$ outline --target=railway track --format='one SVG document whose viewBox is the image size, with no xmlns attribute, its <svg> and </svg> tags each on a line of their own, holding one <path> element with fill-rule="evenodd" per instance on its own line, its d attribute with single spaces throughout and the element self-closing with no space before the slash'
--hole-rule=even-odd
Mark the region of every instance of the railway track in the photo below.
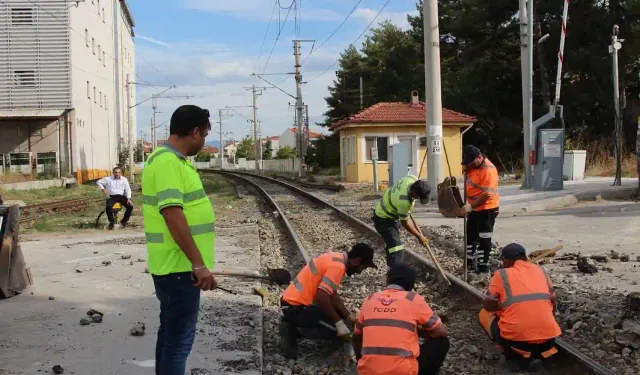
<svg viewBox="0 0 640 375">
<path fill-rule="evenodd" d="M 43 215 L 82 211 L 83 210 L 99 203 L 104 203 L 104 198 L 81 198 L 77 199 L 69 199 L 65 200 L 41 203 L 41 204 L 28 205 L 20 208 L 20 224 L 29 224 L 40 219 Z"/>
<path fill-rule="evenodd" d="M 249 173 L 208 170 L 224 175 L 251 186 L 260 193 L 273 209 L 282 222 L 295 248 L 296 262 L 289 259 L 286 263 L 292 267 L 328 250 L 335 250 L 362 240 L 378 248 L 383 247 L 378 235 L 370 225 L 325 201 L 285 181 Z M 495 374 L 504 373 L 498 362 L 499 354 L 482 332 L 476 319 L 483 293 L 449 272 L 448 277 L 454 285 L 454 289 L 448 289 L 433 276 L 429 276 L 416 287 L 416 291 L 425 297 L 447 324 L 452 340 L 451 350 L 443 373 L 470 374 Z M 590 374 L 613 375 L 613 371 L 596 362 L 565 341 L 560 339 L 558 345 L 561 352 L 552 368 L 543 371 L 549 374 Z M 362 275 L 346 279 L 341 292 L 348 308 L 354 311 L 365 296 L 384 287 L 385 256 L 377 256 L 376 261 L 380 270 L 368 270 Z M 435 267 L 419 252 L 407 249 L 407 260 L 427 275 L 436 275 Z M 328 361 L 326 357 L 310 355 L 302 359 L 305 363 L 322 364 Z M 345 369 L 344 372 L 329 372 L 340 374 L 352 374 L 354 369 Z M 312 352 L 311 347 L 301 348 L 301 353 L 305 353 L 307 348 Z M 469 362 L 461 364 L 455 362 Z"/>
</svg>

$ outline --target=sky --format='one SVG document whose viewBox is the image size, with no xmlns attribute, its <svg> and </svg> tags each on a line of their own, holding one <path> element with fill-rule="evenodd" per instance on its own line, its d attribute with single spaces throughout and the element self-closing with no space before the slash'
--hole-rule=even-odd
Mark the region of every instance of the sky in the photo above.
<svg viewBox="0 0 640 375">
<path fill-rule="evenodd" d="M 295 26 L 293 9 L 289 12 L 290 0 L 129 0 L 129 4 L 135 21 L 136 47 L 137 101 L 142 101 L 172 85 L 178 86 L 164 95 L 191 96 L 187 98 L 159 99 L 158 104 L 157 125 L 167 123 L 173 110 L 181 104 L 196 104 L 211 111 L 213 128 L 207 140 L 219 140 L 218 110 L 230 106 L 237 110 L 223 112 L 222 133 L 232 132 L 224 138 L 240 140 L 252 130 L 252 125 L 247 119 L 252 119 L 252 92 L 245 88 L 253 86 L 270 87 L 268 83 L 251 76 L 252 73 L 289 73 L 294 71 L 293 39 L 316 40 L 302 43 L 301 52 L 303 82 L 308 81 L 302 88 L 303 101 L 309 106 L 310 124 L 313 130 L 326 133 L 326 129 L 313 125 L 322 120 L 327 107 L 324 99 L 334 78 L 339 54 L 356 40 L 388 0 L 295 0 L 301 10 L 298 31 Z M 261 136 L 277 136 L 293 125 L 294 107 L 295 100 L 277 89 L 271 88 L 263 91 L 257 100 Z M 390 0 L 373 25 L 388 20 L 403 28 L 408 28 L 407 14 L 416 15 L 416 0 Z M 137 116 L 138 134 L 142 130 L 145 139 L 149 139 L 152 114 L 151 101 L 138 106 Z M 295 97 L 295 82 L 292 75 L 269 75 L 263 77 Z M 321 44 L 336 30 L 353 9 L 353 12 L 333 36 L 320 48 Z M 163 125 L 158 131 L 158 138 L 163 140 L 166 131 Z M 361 47 L 362 37 L 355 45 Z"/>
</svg>

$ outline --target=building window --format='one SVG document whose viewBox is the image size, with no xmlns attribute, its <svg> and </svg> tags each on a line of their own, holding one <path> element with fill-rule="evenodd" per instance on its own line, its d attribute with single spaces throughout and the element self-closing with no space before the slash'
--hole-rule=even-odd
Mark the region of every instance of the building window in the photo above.
<svg viewBox="0 0 640 375">
<path fill-rule="evenodd" d="M 377 147 L 378 151 L 378 161 L 388 161 L 388 149 L 387 151 L 388 143 L 388 137 L 365 137 L 365 161 L 372 161 L 371 156 L 371 148 Z"/>
<path fill-rule="evenodd" d="M 102 11 L 102 17 L 103 23 L 106 23 L 105 14 L 105 10 L 103 6 Z"/>
<path fill-rule="evenodd" d="M 88 29 L 85 29 L 85 38 L 86 46 L 89 47 L 89 38 Z"/>
<path fill-rule="evenodd" d="M 95 45 L 95 38 L 92 37 L 92 51 L 94 55 L 96 54 Z"/>
<path fill-rule="evenodd" d="M 100 107 L 103 107 L 103 101 L 102 94 L 103 93 L 99 92 L 100 102 Z"/>
<path fill-rule="evenodd" d="M 99 16 L 100 14 L 100 0 L 97 0 L 97 10 Z"/>
<path fill-rule="evenodd" d="M 94 103 L 97 103 L 97 101 L 96 88 L 94 85 L 93 90 Z"/>
<path fill-rule="evenodd" d="M 101 47 L 102 46 L 98 45 L 98 55 L 100 62 L 102 59 L 102 54 Z"/>
<path fill-rule="evenodd" d="M 90 100 L 91 96 L 90 87 L 90 83 L 91 82 L 87 81 L 87 96 Z"/>
<path fill-rule="evenodd" d="M 21 87 L 35 87 L 35 71 L 31 70 L 15 70 L 14 73 L 14 87 L 20 86 Z"/>
<path fill-rule="evenodd" d="M 11 8 L 11 20 L 13 25 L 29 25 L 33 24 L 33 8 Z"/>
<path fill-rule="evenodd" d="M 103 59 L 102 57 L 103 62 L 103 66 L 107 67 L 106 66 L 106 54 L 103 50 Z"/>
<path fill-rule="evenodd" d="M 11 153 L 9 154 L 10 158 L 10 163 L 12 166 L 19 165 L 30 165 L 30 153 Z"/>
</svg>

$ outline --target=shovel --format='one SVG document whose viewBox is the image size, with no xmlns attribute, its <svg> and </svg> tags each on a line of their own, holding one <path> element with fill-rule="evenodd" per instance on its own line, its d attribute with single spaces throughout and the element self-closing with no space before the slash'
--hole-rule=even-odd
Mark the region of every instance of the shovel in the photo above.
<svg viewBox="0 0 640 375">
<path fill-rule="evenodd" d="M 288 270 L 282 269 L 267 269 L 267 275 L 260 275 L 251 273 L 239 272 L 211 272 L 215 276 L 219 276 L 238 277 L 256 279 L 264 280 L 279 285 L 288 285 L 291 281 L 291 275 Z"/>
</svg>

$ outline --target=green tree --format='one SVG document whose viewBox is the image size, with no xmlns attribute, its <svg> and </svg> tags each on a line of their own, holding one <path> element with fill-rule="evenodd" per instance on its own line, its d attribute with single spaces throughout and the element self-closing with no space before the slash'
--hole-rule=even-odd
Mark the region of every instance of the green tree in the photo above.
<svg viewBox="0 0 640 375">
<path fill-rule="evenodd" d="M 313 170 L 324 169 L 339 166 L 340 162 L 339 137 L 335 133 L 327 137 L 324 136 L 319 139 L 311 141 L 312 147 L 308 147 L 308 152 L 305 161 Z"/>
<path fill-rule="evenodd" d="M 205 150 L 203 149 L 199 151 L 195 157 L 195 161 L 198 162 L 209 162 L 211 159 L 211 154 Z"/>
<path fill-rule="evenodd" d="M 254 142 L 253 139 L 248 136 L 241 140 L 237 145 L 236 158 L 245 158 L 248 160 L 255 160 Z"/>
<path fill-rule="evenodd" d="M 144 149 L 142 141 L 136 143 L 134 153 L 134 161 L 137 163 L 143 162 L 142 157 L 143 159 L 143 149 Z"/>
<path fill-rule="evenodd" d="M 264 160 L 268 160 L 272 159 L 273 155 L 273 152 L 272 141 L 268 139 L 267 140 L 264 145 L 262 155 L 262 159 Z"/>
<path fill-rule="evenodd" d="M 280 148 L 279 148 L 276 154 L 276 159 L 294 159 L 297 157 L 297 153 L 296 149 L 290 146 L 285 146 Z"/>
</svg>

